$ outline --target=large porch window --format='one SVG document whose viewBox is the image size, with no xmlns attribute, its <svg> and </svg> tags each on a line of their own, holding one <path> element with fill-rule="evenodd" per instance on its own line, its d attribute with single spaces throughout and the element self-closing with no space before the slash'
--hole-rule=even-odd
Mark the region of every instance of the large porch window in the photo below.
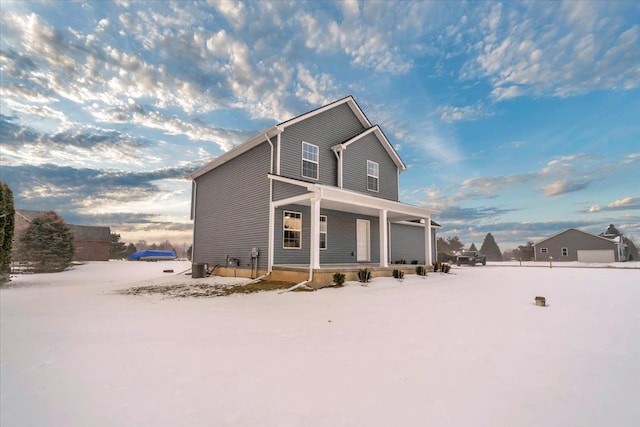
<svg viewBox="0 0 640 427">
<path fill-rule="evenodd" d="M 300 249 L 301 247 L 302 214 L 300 212 L 284 211 L 283 214 L 283 249 Z"/>
</svg>

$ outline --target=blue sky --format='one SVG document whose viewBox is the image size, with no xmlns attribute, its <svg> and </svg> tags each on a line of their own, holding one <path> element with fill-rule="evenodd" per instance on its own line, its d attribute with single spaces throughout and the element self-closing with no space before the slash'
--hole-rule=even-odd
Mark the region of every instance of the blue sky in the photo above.
<svg viewBox="0 0 640 427">
<path fill-rule="evenodd" d="M 0 50 L 1 89 L 0 120 L 0 178 L 12 187 L 17 208 L 56 211 L 73 224 L 107 224 L 125 240 L 189 242 L 191 230 L 189 218 L 190 184 L 183 176 L 268 126 L 352 94 L 372 122 L 380 125 L 410 169 L 401 175 L 401 201 L 440 210 L 441 236 L 459 236 L 462 242 L 479 246 L 490 231 L 503 251 L 572 227 L 600 234 L 611 222 L 638 244 L 640 240 L 640 2 L 631 2 L 286 2 L 109 2 L 2 2 Z"/>
</svg>

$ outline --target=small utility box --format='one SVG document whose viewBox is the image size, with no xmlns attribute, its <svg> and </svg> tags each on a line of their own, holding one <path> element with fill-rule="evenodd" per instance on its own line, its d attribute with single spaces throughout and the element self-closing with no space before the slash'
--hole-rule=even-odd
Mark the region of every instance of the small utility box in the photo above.
<svg viewBox="0 0 640 427">
<path fill-rule="evenodd" d="M 192 278 L 204 278 L 205 276 L 206 263 L 193 263 L 192 266 Z"/>
<path fill-rule="evenodd" d="M 535 299 L 535 304 L 538 306 L 546 306 L 546 301 L 545 297 L 540 296 L 536 296 Z"/>
</svg>

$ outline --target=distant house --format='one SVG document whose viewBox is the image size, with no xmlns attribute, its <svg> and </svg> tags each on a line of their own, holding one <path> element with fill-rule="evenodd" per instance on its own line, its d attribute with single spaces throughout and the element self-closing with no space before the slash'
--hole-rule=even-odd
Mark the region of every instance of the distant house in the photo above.
<svg viewBox="0 0 640 427">
<path fill-rule="evenodd" d="M 437 211 L 399 202 L 399 176 L 406 166 L 379 126 L 371 123 L 352 96 L 337 101 L 271 127 L 225 153 L 189 175 L 192 182 L 192 218 L 194 222 L 193 262 L 221 266 L 220 273 L 230 266 L 234 268 L 230 274 L 271 273 L 275 270 L 297 270 L 310 277 L 321 271 L 336 271 L 367 266 L 372 268 L 387 269 L 392 261 L 402 259 L 430 266 L 435 260 L 435 232 L 431 218 Z"/>
<path fill-rule="evenodd" d="M 571 228 L 542 240 L 534 245 L 536 261 L 545 261 L 551 258 L 555 261 L 609 262 L 628 261 L 628 248 L 624 241 L 622 235 L 596 235 L 573 228 Z"/>
<path fill-rule="evenodd" d="M 74 258 L 75 261 L 109 261 L 109 249 L 111 238 L 110 227 L 78 225 L 70 225 L 69 225 L 74 235 L 74 245 L 75 249 Z"/>
<path fill-rule="evenodd" d="M 75 251 L 73 261 L 109 261 L 109 247 L 111 239 L 110 227 L 77 225 L 67 224 L 70 228 L 74 235 L 74 243 Z M 21 235 L 30 225 L 35 218 L 47 213 L 43 211 L 16 209 L 15 213 L 14 252 L 14 256 L 17 247 L 16 243 Z"/>
</svg>

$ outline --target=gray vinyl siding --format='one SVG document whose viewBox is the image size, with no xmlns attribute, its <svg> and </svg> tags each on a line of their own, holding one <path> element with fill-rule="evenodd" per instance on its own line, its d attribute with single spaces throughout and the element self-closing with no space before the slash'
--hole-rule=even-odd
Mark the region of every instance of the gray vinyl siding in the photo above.
<svg viewBox="0 0 640 427">
<path fill-rule="evenodd" d="M 307 193 L 309 191 L 304 187 L 296 185 L 283 182 L 273 181 L 273 200 L 275 201 L 284 199 L 296 196 Z"/>
<path fill-rule="evenodd" d="M 398 201 L 398 168 L 382 145 L 374 134 L 369 134 L 363 138 L 350 144 L 343 153 L 343 188 L 367 194 L 374 197 L 383 198 L 389 200 Z M 379 191 L 377 192 L 367 190 L 367 159 L 376 162 L 379 166 Z"/>
<path fill-rule="evenodd" d="M 365 129 L 358 120 L 346 103 L 316 115 L 286 128 L 281 137 L 281 147 L 280 172 L 283 176 L 326 185 L 337 186 L 337 160 L 334 153 L 331 149 L 332 146 L 345 142 Z M 319 146 L 319 175 L 317 180 L 302 177 L 302 141 Z"/>
<path fill-rule="evenodd" d="M 585 233 L 575 229 L 569 229 L 557 235 L 540 242 L 535 245 L 535 259 L 539 261 L 546 261 L 551 256 L 554 261 L 578 261 L 577 250 L 612 250 L 616 252 L 616 261 L 618 258 L 616 248 L 616 244 L 603 238 Z M 562 256 L 562 248 L 568 248 L 568 256 Z M 546 253 L 541 252 L 541 248 L 547 248 L 548 252 Z"/>
<path fill-rule="evenodd" d="M 258 265 L 260 269 L 267 269 L 268 253 L 269 179 L 268 181 L 270 146 L 265 143 L 197 178 L 194 230 L 194 262 L 208 263 L 210 266 L 226 264 L 226 255 L 239 259 L 241 267 L 248 267 L 251 262 L 251 247 L 258 247 L 260 251 Z"/>
<path fill-rule="evenodd" d="M 416 259 L 419 264 L 424 264 L 425 256 L 425 231 L 424 227 L 404 224 L 396 224 L 392 223 L 390 227 L 390 246 L 391 250 L 389 262 L 394 264 L 396 261 L 405 260 L 407 264 Z"/>
<path fill-rule="evenodd" d="M 365 219 L 370 221 L 371 263 L 379 263 L 379 222 L 377 217 L 366 216 L 331 210 L 321 209 L 321 215 L 327 215 L 327 250 L 320 250 L 320 263 L 356 263 L 356 219 Z M 275 215 L 274 240 L 275 244 L 274 253 L 274 264 L 309 264 L 310 244 L 310 208 L 306 206 L 291 205 L 276 209 Z M 283 214 L 284 210 L 302 213 L 302 249 L 283 249 Z"/>
</svg>

